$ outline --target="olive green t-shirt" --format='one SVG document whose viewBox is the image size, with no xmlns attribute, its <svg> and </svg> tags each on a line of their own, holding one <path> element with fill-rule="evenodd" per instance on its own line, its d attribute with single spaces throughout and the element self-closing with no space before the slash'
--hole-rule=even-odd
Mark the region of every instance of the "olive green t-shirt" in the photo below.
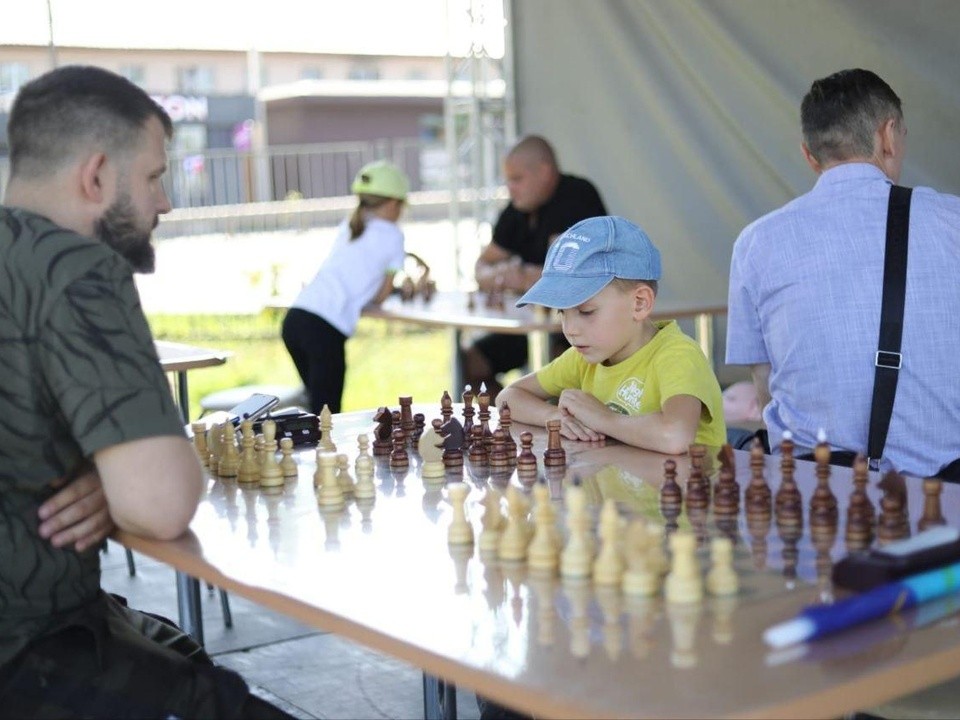
<svg viewBox="0 0 960 720">
<path fill-rule="evenodd" d="M 159 362 L 128 262 L 103 243 L 61 228 L 47 219 L 19 209 L 0 207 L 0 484 L 0 664 L 9 661 L 31 637 L 82 617 L 82 609 L 98 596 L 100 579 L 99 553 L 96 547 L 80 554 L 72 548 L 57 549 L 38 535 L 37 508 L 55 492 L 54 481 L 72 476 L 98 450 L 124 442 L 151 436 L 184 434 L 181 420 Z"/>
</svg>

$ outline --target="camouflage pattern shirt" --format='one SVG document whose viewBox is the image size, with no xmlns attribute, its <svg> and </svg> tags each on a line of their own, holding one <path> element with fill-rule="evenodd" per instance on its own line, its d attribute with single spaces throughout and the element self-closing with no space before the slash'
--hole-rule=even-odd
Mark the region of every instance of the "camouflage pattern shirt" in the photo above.
<svg viewBox="0 0 960 720">
<path fill-rule="evenodd" d="M 0 206 L 0 459 L 0 665 L 10 661 L 33 636 L 83 621 L 85 608 L 95 605 L 100 583 L 99 551 L 95 548 L 79 554 L 72 547 L 57 549 L 38 535 L 37 508 L 55 492 L 55 482 L 75 475 L 96 451 L 123 442 L 151 436 L 185 434 L 159 361 L 127 261 L 103 243 L 61 228 L 45 218 L 23 210 Z"/>
</svg>

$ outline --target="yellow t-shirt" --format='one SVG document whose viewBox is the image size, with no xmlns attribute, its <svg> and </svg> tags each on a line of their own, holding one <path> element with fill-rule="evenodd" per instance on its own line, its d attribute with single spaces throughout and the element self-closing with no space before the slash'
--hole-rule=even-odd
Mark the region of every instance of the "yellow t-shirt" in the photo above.
<svg viewBox="0 0 960 720">
<path fill-rule="evenodd" d="M 715 375 L 699 346 L 681 331 L 676 321 L 655 322 L 658 330 L 652 339 L 627 359 L 612 366 L 588 363 L 576 349 L 570 348 L 536 374 L 543 391 L 552 396 L 559 396 L 562 390 L 572 388 L 588 392 L 616 412 L 626 415 L 641 415 L 660 411 L 665 400 L 677 395 L 689 395 L 699 399 L 703 405 L 695 442 L 717 447 L 726 443 L 726 429 L 723 416 L 721 391 Z"/>
</svg>

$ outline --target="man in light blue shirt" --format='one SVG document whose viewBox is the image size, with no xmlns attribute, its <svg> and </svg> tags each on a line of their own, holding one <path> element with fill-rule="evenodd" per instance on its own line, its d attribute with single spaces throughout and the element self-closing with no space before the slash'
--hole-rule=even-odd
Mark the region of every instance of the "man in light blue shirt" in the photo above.
<svg viewBox="0 0 960 720">
<path fill-rule="evenodd" d="M 749 225 L 735 243 L 730 273 L 727 363 L 751 366 L 774 450 L 784 430 L 791 431 L 799 448 L 812 448 L 822 427 L 834 449 L 866 453 L 879 330 L 888 200 L 891 184 L 898 182 L 905 150 L 906 130 L 898 95 L 875 73 L 860 69 L 842 71 L 814 83 L 802 103 L 803 154 L 819 178 L 811 191 Z M 902 340 L 902 364 L 881 467 L 919 476 L 933 476 L 960 455 L 960 198 L 921 187 L 914 189 L 910 211 L 906 292 Z"/>
</svg>

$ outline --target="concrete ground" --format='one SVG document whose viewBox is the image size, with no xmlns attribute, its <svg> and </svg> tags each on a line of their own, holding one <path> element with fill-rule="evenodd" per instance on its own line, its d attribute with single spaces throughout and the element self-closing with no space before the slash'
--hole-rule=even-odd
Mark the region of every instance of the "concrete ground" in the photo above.
<svg viewBox="0 0 960 720">
<path fill-rule="evenodd" d="M 419 669 L 401 661 L 366 649 L 358 644 L 300 623 L 237 596 L 228 596 L 234 627 L 226 629 L 217 592 L 204 590 L 202 594 L 205 645 L 216 662 L 239 672 L 258 695 L 272 702 L 297 718 L 351 719 L 362 718 L 423 718 L 422 677 Z M 111 541 L 102 560 L 102 586 L 107 590 L 126 597 L 131 607 L 177 619 L 175 574 L 172 568 L 135 553 L 136 576 L 131 577 L 128 572 L 124 548 Z M 475 695 L 463 689 L 457 689 L 458 717 L 467 720 L 479 718 Z"/>
</svg>

